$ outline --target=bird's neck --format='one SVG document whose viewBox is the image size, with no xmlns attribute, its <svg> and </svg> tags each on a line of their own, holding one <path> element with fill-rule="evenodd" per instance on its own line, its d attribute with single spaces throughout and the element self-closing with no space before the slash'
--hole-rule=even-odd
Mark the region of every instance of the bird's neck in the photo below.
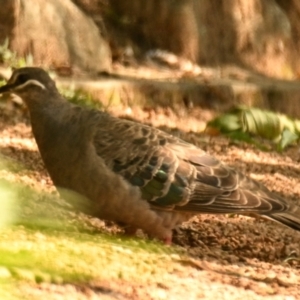
<svg viewBox="0 0 300 300">
<path fill-rule="evenodd" d="M 52 135 L 55 140 L 55 135 L 59 133 L 62 128 L 60 128 L 64 122 L 61 122 L 68 117 L 68 113 L 70 113 L 72 104 L 67 101 L 61 97 L 56 95 L 50 95 L 50 97 L 45 97 L 42 101 L 28 98 L 26 102 L 29 110 L 33 133 L 37 142 L 39 146 L 44 143 L 45 138 L 47 138 Z"/>
</svg>

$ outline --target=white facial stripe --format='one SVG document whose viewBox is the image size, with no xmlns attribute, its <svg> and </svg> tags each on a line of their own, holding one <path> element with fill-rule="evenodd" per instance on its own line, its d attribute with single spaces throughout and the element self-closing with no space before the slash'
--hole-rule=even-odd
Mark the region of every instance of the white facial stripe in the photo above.
<svg viewBox="0 0 300 300">
<path fill-rule="evenodd" d="M 13 89 L 18 90 L 22 89 L 26 86 L 32 84 L 40 87 L 45 90 L 46 88 L 43 84 L 36 80 L 33 79 L 26 81 L 24 84 L 20 85 Z"/>
<path fill-rule="evenodd" d="M 19 75 L 20 74 L 14 73 L 10 79 L 9 82 L 9 84 L 11 84 L 15 83 L 16 80 Z"/>
</svg>

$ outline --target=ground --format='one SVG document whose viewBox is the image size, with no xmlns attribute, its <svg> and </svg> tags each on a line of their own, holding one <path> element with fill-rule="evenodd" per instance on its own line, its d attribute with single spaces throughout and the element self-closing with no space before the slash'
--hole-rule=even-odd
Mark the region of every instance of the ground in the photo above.
<svg viewBox="0 0 300 300">
<path fill-rule="evenodd" d="M 182 225 L 174 234 L 174 246 L 168 247 L 147 239 L 141 232 L 137 238 L 124 239 L 120 228 L 113 224 L 103 222 L 75 212 L 58 196 L 43 165 L 32 135 L 27 111 L 24 106 L 11 102 L 1 103 L 0 118 L 0 145 L 1 161 L 0 178 L 5 180 L 10 190 L 12 185 L 17 196 L 12 211 L 16 222 L 0 230 L 0 299 L 82 299 L 248 299 L 300 299 L 300 233 L 268 220 L 236 215 L 201 215 Z M 297 146 L 290 147 L 282 154 L 275 152 L 263 152 L 249 145 L 234 143 L 223 137 L 208 137 L 202 130 L 206 121 L 214 115 L 213 111 L 196 108 L 179 116 L 171 110 L 159 108 L 148 109 L 123 107 L 109 109 L 110 113 L 135 119 L 158 127 L 197 145 L 233 167 L 262 182 L 270 189 L 290 201 L 300 204 L 300 182 L 299 150 Z"/>
</svg>

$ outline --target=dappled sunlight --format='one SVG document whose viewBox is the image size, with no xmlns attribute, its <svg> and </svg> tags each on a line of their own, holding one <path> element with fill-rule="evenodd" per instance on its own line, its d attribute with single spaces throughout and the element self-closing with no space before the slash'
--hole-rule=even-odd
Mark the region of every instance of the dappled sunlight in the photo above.
<svg viewBox="0 0 300 300">
<path fill-rule="evenodd" d="M 300 298 L 300 238 L 299 223 L 300 187 L 300 151 L 297 143 L 298 125 L 293 118 L 299 118 L 300 72 L 299 54 L 300 6 L 295 2 L 253 0 L 217 1 L 197 1 L 87 0 L 65 1 L 20 0 L 4 1 L 0 13 L 0 83 L 1 87 L 0 116 L 0 299 L 99 299 L 112 300 L 253 299 L 292 300 Z M 111 126 L 106 114 L 155 127 L 200 148 L 210 155 L 205 154 L 177 140 L 162 134 L 142 126 L 135 132 L 126 121 Z M 222 114 L 238 104 L 254 108 L 234 119 Z M 182 214 L 180 204 L 196 213 L 200 202 L 202 211 L 215 213 L 194 215 L 187 223 L 179 223 L 190 216 Z M 58 187 L 54 186 L 42 160 L 32 132 L 29 113 L 48 170 Z M 100 114 L 82 113 L 76 108 L 70 113 L 73 104 L 100 110 Z M 32 76 L 24 70 L 12 71 L 23 66 L 42 67 L 47 73 L 35 68 Z M 220 115 L 217 128 L 208 128 L 208 122 Z M 53 83 L 46 73 L 55 81 L 59 93 L 71 103 L 61 102 Z M 226 130 L 240 131 L 231 140 L 225 137 Z M 273 220 L 255 215 L 258 208 L 260 213 L 272 213 Z M 219 161 L 259 182 L 259 184 L 222 165 Z M 139 186 L 147 203 L 141 201 L 141 193 L 129 184 Z M 6 94 L 13 91 L 20 94 L 29 107 L 20 98 Z M 176 208 L 172 213 L 153 206 L 152 200 L 166 210 Z M 216 214 L 236 210 L 239 214 Z M 279 120 L 277 112 L 288 115 Z M 98 217 L 122 221 L 117 223 Z M 121 174 L 127 182 L 114 173 Z"/>
<path fill-rule="evenodd" d="M 288 286 L 293 289 L 300 275 L 298 269 L 299 261 L 297 260 L 300 241 L 299 233 L 270 221 L 258 220 L 246 216 L 208 215 L 197 216 L 174 233 L 174 246 L 168 248 L 148 240 L 147 237 L 124 239 L 120 228 L 75 212 L 58 196 L 42 164 L 28 125 L 17 125 L 0 125 L 7 128 L 0 148 L 6 157 L 11 157 L 22 165 L 21 169 L 8 167 L 4 165 L 0 172 L 0 177 L 21 184 L 17 207 L 17 223 L 0 234 L 0 263 L 10 276 L 21 281 L 20 289 L 33 294 L 36 286 L 43 287 L 38 291 L 58 291 L 66 285 L 70 285 L 74 294 L 78 295 L 81 290 L 77 285 L 83 284 L 88 291 L 97 295 L 98 287 L 104 287 L 117 294 L 124 295 L 124 287 L 137 291 L 149 287 L 149 297 L 165 293 L 173 299 L 182 299 L 192 284 L 194 295 L 209 295 L 213 284 L 215 288 L 236 291 L 245 296 L 266 295 L 277 293 L 289 294 Z M 221 137 L 210 138 L 205 135 L 172 128 L 169 122 L 165 122 L 163 129 L 193 143 L 234 167 L 254 177 L 262 175 L 260 179 L 270 188 L 290 198 L 296 197 L 299 191 L 295 189 L 296 179 L 288 174 L 297 174 L 298 168 L 293 158 L 273 152 L 262 152 L 246 144 L 233 144 L 228 140 Z M 140 121 L 155 125 L 156 115 L 153 109 L 151 120 L 147 119 L 148 112 L 133 115 Z M 161 110 L 159 120 L 166 120 L 171 114 Z M 189 115 L 182 116 L 182 126 L 188 123 Z M 274 282 L 275 287 L 269 285 L 270 280 Z M 24 128 L 25 135 L 17 127 Z M 282 170 L 284 175 L 277 176 Z M 245 284 L 249 289 L 244 289 Z"/>
</svg>

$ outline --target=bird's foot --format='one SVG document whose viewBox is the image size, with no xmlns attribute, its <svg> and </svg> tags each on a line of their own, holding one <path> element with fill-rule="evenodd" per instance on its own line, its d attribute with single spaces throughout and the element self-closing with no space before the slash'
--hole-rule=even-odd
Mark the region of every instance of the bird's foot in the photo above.
<svg viewBox="0 0 300 300">
<path fill-rule="evenodd" d="M 165 245 L 170 246 L 172 245 L 172 235 L 167 237 L 166 237 L 162 239 L 162 241 Z"/>
<path fill-rule="evenodd" d="M 152 234 L 152 236 L 148 234 L 149 238 L 153 239 L 162 243 L 167 246 L 171 246 L 172 244 L 172 235 L 173 234 L 169 235 L 162 237 L 153 236 Z"/>
</svg>

